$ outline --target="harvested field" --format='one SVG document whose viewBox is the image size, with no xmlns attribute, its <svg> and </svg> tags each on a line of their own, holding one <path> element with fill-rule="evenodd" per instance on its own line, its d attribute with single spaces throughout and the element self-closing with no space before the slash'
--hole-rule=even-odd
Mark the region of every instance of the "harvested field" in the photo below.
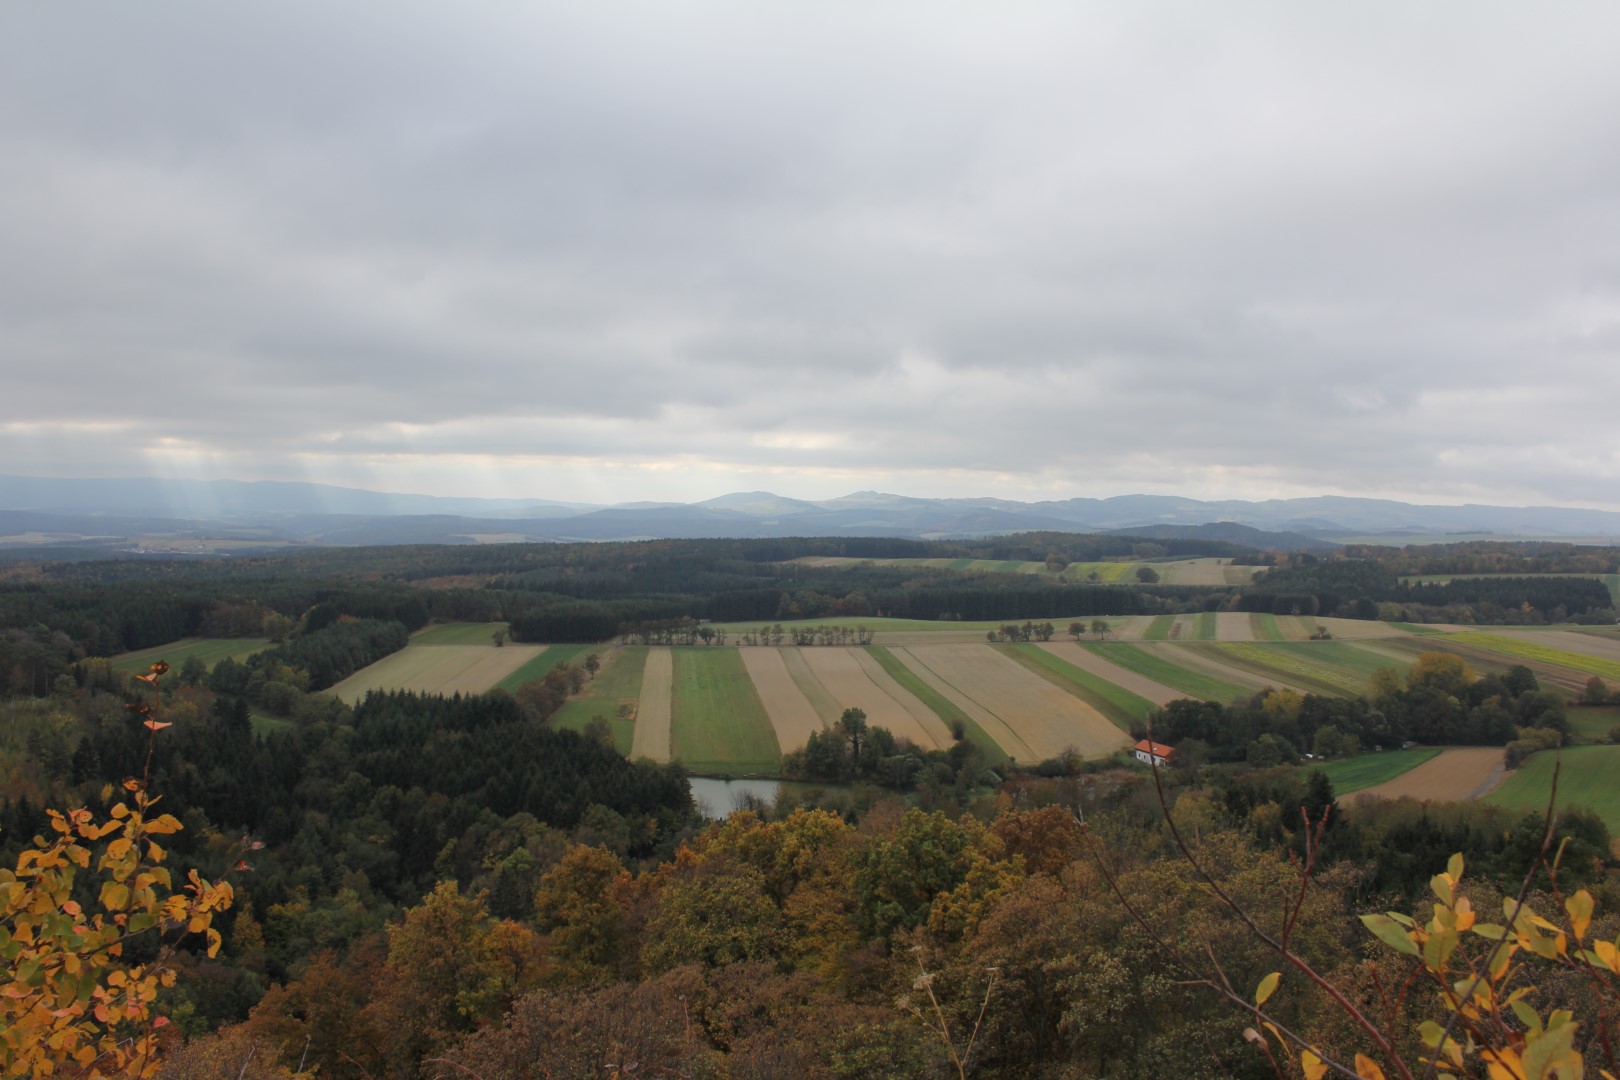
<svg viewBox="0 0 1620 1080">
<path fill-rule="evenodd" d="M 1155 705 L 1162 706 L 1170 701 L 1190 696 L 1184 692 L 1158 682 L 1111 662 L 1098 652 L 1070 643 L 1040 643 L 1039 648 L 1114 685 L 1122 687 Z"/>
<path fill-rule="evenodd" d="M 1354 799 L 1410 797 L 1429 801 L 1459 801 L 1482 797 L 1503 775 L 1503 750 L 1499 747 L 1448 748 L 1432 759 L 1384 783 L 1369 787 L 1355 794 Z"/>
<path fill-rule="evenodd" d="M 855 707 L 864 711 L 870 724 L 887 728 L 898 738 L 906 738 L 926 749 L 944 749 L 953 742 L 948 727 L 934 712 L 889 676 L 876 661 L 861 648 L 821 647 L 803 650 L 803 657 L 816 679 L 838 703 L 840 710 Z M 980 644 L 941 647 L 989 652 Z"/>
<path fill-rule="evenodd" d="M 805 698 L 809 702 L 823 724 L 830 724 L 839 719 L 842 710 L 838 703 L 819 682 L 804 659 L 800 647 L 787 647 L 779 650 L 786 669 Z"/>
<path fill-rule="evenodd" d="M 1273 673 L 1313 692 L 1333 696 L 1357 696 L 1363 693 L 1374 670 L 1391 666 L 1387 657 L 1362 650 L 1350 644 L 1327 641 L 1323 642 L 1239 643 L 1222 643 L 1214 647 L 1230 657 L 1235 665 L 1249 668 L 1263 674 Z"/>
<path fill-rule="evenodd" d="M 1028 671 L 995 649 L 964 645 L 920 646 L 908 651 L 959 695 L 997 717 L 1024 742 L 1036 760 L 1054 757 L 1071 748 L 1087 757 L 1107 756 L 1128 744 L 1128 736 L 1093 708 Z"/>
<path fill-rule="evenodd" d="M 1344 795 L 1364 790 L 1390 781 L 1441 754 L 1440 748 L 1416 748 L 1363 754 L 1356 757 L 1326 762 L 1315 762 L 1302 767 L 1322 771 L 1331 781 L 1337 794 Z"/>
<path fill-rule="evenodd" d="M 1237 612 L 1213 613 L 1215 624 L 1215 640 L 1228 641 L 1254 641 L 1252 620 L 1249 614 Z"/>
<path fill-rule="evenodd" d="M 1157 620 L 1149 616 L 1127 616 L 1122 619 L 1109 619 L 1114 638 L 1121 641 L 1135 641 L 1144 640 L 1147 633 Z"/>
<path fill-rule="evenodd" d="M 650 647 L 647 651 L 642 677 L 630 758 L 647 758 L 660 763 L 671 760 L 671 728 L 673 685 L 673 657 L 669 647 Z"/>
<path fill-rule="evenodd" d="M 1380 639 L 1399 636 L 1404 632 L 1393 624 L 1370 620 L 1362 620 L 1317 616 L 1314 620 L 1317 625 L 1327 630 L 1335 639 L 1348 640 Z"/>
<path fill-rule="evenodd" d="M 351 704 L 360 700 L 368 690 L 400 690 L 437 694 L 475 694 L 487 691 L 515 670 L 542 654 L 547 646 L 520 645 L 495 648 L 490 645 L 409 645 L 348 677 L 325 692 Z"/>
<path fill-rule="evenodd" d="M 773 774 L 780 770 L 781 752 L 774 730 L 740 657 L 742 650 L 732 648 L 684 647 L 673 650 L 673 698 L 671 722 L 671 756 L 699 775 L 720 773 Z"/>
<path fill-rule="evenodd" d="M 1228 584 L 1226 572 L 1231 560 L 1227 558 L 1202 558 L 1172 562 L 1145 564 L 1153 567 L 1165 584 L 1220 586 Z M 1251 575 L 1255 568 L 1247 568 Z"/>
<path fill-rule="evenodd" d="M 762 648 L 744 648 L 737 651 L 774 730 L 780 749 L 786 753 L 803 747 L 810 734 L 820 732 L 824 726 L 822 718 L 803 692 L 784 661 L 783 650 Z"/>
<path fill-rule="evenodd" d="M 1281 641 L 1286 639 L 1276 616 L 1269 614 L 1257 614 L 1250 615 L 1252 633 L 1251 640 L 1260 641 Z"/>
<path fill-rule="evenodd" d="M 990 763 L 999 764 L 1011 753 L 1002 746 L 1002 737 L 1015 738 L 1003 730 L 999 719 L 974 707 L 970 708 L 950 694 L 937 679 L 923 674 L 907 664 L 906 659 L 896 653 L 904 650 L 891 650 L 882 646 L 868 646 L 867 651 L 892 678 L 921 701 L 942 720 L 954 734 L 960 724 L 964 737 L 979 747 Z M 994 738 L 981 722 L 983 718 L 999 731 Z"/>
<path fill-rule="evenodd" d="M 1132 724 L 1151 714 L 1154 708 L 1153 703 L 1125 688 L 1109 682 L 1030 643 L 996 645 L 995 649 L 1036 675 L 1094 708 L 1123 731 L 1130 732 Z"/>
</svg>

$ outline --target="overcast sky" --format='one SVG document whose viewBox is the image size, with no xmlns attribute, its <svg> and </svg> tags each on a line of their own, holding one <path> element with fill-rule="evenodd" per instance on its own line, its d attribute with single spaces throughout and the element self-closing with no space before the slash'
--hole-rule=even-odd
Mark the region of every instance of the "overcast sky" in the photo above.
<svg viewBox="0 0 1620 1080">
<path fill-rule="evenodd" d="M 869 488 L 915 495 L 1034 499 L 1150 492 L 1209 498 L 1368 495 L 1432 501 L 1620 506 L 1620 6 L 1607 3 L 1116 4 L 440 3 L 161 3 L 4 4 L 0 18 L 0 474 L 306 479 L 382 490 L 583 500 L 694 499 L 756 488 L 809 499 Z"/>
</svg>

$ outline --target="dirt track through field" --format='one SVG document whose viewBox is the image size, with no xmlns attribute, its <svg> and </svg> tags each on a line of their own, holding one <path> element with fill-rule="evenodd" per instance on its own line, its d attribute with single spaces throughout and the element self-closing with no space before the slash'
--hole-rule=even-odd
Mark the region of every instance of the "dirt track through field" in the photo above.
<svg viewBox="0 0 1620 1080">
<path fill-rule="evenodd" d="M 1410 797 L 1434 801 L 1461 801 L 1481 797 L 1499 782 L 1503 774 L 1503 750 L 1499 747 L 1468 747 L 1448 749 L 1428 761 L 1389 781 L 1346 796 L 1351 800 Z"/>
<path fill-rule="evenodd" d="M 365 668 L 332 687 L 329 692 L 350 705 L 363 698 L 368 690 L 403 690 L 432 694 L 482 693 L 544 651 L 546 646 L 514 645 L 498 648 L 488 645 L 423 645 L 406 647 Z"/>
<path fill-rule="evenodd" d="M 798 686 L 785 664 L 781 650 L 762 648 L 742 648 L 738 652 L 776 734 L 780 749 L 786 753 L 803 747 L 811 734 L 822 731 L 823 724 L 815 708 Z"/>
<path fill-rule="evenodd" d="M 858 708 L 865 712 L 869 725 L 886 727 L 896 738 L 905 738 L 926 749 L 949 747 L 952 740 L 943 722 L 917 698 L 894 681 L 863 648 L 813 647 L 801 650 L 807 665 L 820 683 L 840 705 L 841 709 Z M 983 649 L 983 646 L 958 646 Z"/>
<path fill-rule="evenodd" d="M 998 716 L 962 692 L 952 683 L 931 668 L 922 656 L 917 655 L 918 647 L 892 649 L 891 653 L 928 685 L 954 704 L 975 721 L 1005 753 L 1019 761 L 1034 762 L 1041 759 L 1030 746 Z"/>
<path fill-rule="evenodd" d="M 1037 760 L 1055 757 L 1071 747 L 1085 757 L 1105 756 L 1128 744 L 1128 737 L 1093 708 L 1036 675 L 995 650 L 979 646 L 949 645 L 913 649 L 913 654 L 970 700 L 997 716 L 1031 748 Z"/>
<path fill-rule="evenodd" d="M 669 647 L 651 647 L 648 652 L 644 669 L 630 756 L 664 762 L 671 760 L 671 730 L 673 674 L 673 655 Z"/>
<path fill-rule="evenodd" d="M 1162 684 L 1113 663 L 1074 643 L 1053 642 L 1039 644 L 1040 648 L 1063 660 L 1108 682 L 1128 690 L 1161 707 L 1171 701 L 1191 696 Z"/>
</svg>

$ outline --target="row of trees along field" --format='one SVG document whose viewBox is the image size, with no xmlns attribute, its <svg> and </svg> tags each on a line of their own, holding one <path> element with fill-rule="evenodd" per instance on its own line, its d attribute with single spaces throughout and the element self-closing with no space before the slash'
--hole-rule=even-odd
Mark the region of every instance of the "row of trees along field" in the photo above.
<svg viewBox="0 0 1620 1080">
<path fill-rule="evenodd" d="M 1498 911 L 1550 845 L 1560 845 L 1559 895 L 1594 899 L 1598 917 L 1576 910 L 1584 941 L 1620 934 L 1605 870 L 1609 837 L 1594 817 L 1569 814 L 1546 838 L 1540 817 L 1472 805 L 1435 808 L 1404 802 L 1340 809 L 1324 776 L 1291 770 L 1175 770 L 1157 779 L 1135 769 L 944 790 L 936 813 L 881 793 L 843 797 L 846 814 L 781 806 L 701 827 L 678 769 L 626 762 L 606 745 L 533 722 L 501 694 L 459 699 L 377 694 L 340 718 L 255 737 L 240 702 L 193 687 L 164 689 L 151 703 L 161 739 L 113 695 L 81 691 L 13 704 L 0 751 L 23 796 L 0 804 L 8 866 L 52 828 L 39 805 L 100 805 L 104 783 L 145 770 L 173 825 L 162 837 L 177 882 L 191 869 L 234 886 L 211 910 L 218 951 L 199 932 L 172 951 L 157 938 L 129 937 L 115 967 L 150 962 L 172 972 L 173 987 L 157 989 L 154 1073 L 166 1077 L 593 1077 L 626 1071 L 721 1078 L 1182 1077 L 1273 1076 L 1264 1052 L 1243 1034 L 1256 1018 L 1218 993 L 1223 979 L 1241 1002 L 1265 998 L 1266 1019 L 1332 1061 L 1378 1058 L 1391 1074 L 1422 1056 L 1422 1026 L 1448 1020 L 1437 994 L 1414 992 L 1376 1013 L 1376 1038 L 1320 994 L 1242 921 L 1292 926 L 1288 953 L 1348 994 L 1448 976 L 1370 938 L 1359 914 L 1393 908 L 1428 913 L 1430 876 L 1461 850 L 1476 911 Z M 1563 1005 L 1578 1010 L 1578 1037 L 1560 1049 L 1605 1064 L 1606 992 L 1568 951 L 1517 972 L 1538 1018 Z M 77 903 L 97 910 L 123 895 L 96 890 L 107 863 L 91 862 Z M 842 724 L 843 753 L 864 760 L 872 731 Z M 0 977 L 26 997 L 31 974 L 0 958 Z M 27 1023 L 105 1023 L 72 1008 Z M 1556 899 L 1531 891 L 1533 908 L 1570 926 Z M 1178 966 L 1176 941 L 1200 942 L 1195 969 Z M 1301 853 L 1314 860 L 1310 888 L 1299 890 Z M 1465 966 L 1492 943 L 1484 939 L 1455 956 Z M 1282 989 L 1251 995 L 1281 967 Z M 1191 856 L 1220 892 L 1200 884 Z"/>
</svg>

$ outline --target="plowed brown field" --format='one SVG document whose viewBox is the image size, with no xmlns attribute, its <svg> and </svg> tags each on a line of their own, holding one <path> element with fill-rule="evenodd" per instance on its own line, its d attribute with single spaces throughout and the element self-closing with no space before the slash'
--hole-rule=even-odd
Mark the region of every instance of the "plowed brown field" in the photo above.
<svg viewBox="0 0 1620 1080">
<path fill-rule="evenodd" d="M 1351 800 L 1410 797 L 1435 801 L 1460 801 L 1481 796 L 1499 781 L 1503 772 L 1503 750 L 1499 747 L 1468 747 L 1448 749 L 1432 759 L 1389 781 L 1347 796 Z"/>
</svg>

